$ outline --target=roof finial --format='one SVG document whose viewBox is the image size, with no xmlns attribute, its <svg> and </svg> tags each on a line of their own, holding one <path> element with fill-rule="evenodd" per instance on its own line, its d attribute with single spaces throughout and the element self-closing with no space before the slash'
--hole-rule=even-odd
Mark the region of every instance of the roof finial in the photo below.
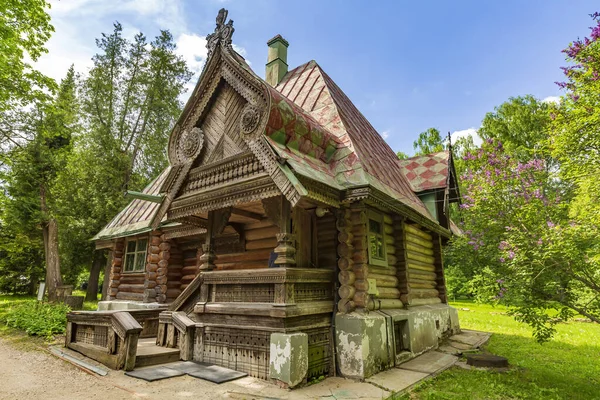
<svg viewBox="0 0 600 400">
<path fill-rule="evenodd" d="M 216 26 L 215 31 L 207 36 L 207 41 L 208 57 L 210 58 L 216 47 L 220 42 L 225 46 L 231 46 L 232 40 L 232 36 L 234 31 L 233 24 L 233 20 L 230 19 L 225 25 L 228 14 L 228 10 L 221 8 L 216 18 Z"/>
</svg>

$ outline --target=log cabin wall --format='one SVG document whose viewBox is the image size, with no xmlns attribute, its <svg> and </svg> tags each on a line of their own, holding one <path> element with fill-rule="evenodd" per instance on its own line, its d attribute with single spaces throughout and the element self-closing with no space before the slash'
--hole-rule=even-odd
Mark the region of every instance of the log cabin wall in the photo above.
<svg viewBox="0 0 600 400">
<path fill-rule="evenodd" d="M 116 300 L 118 295 L 123 261 L 124 243 L 124 238 L 118 238 L 113 241 L 112 253 L 113 255 L 112 259 L 112 263 L 110 272 L 109 287 L 107 294 L 107 300 Z"/>
<path fill-rule="evenodd" d="M 277 245 L 276 234 L 279 233 L 279 228 L 266 218 L 261 221 L 243 225 L 243 243 L 237 244 L 227 244 L 219 245 L 219 238 L 216 239 L 216 257 L 215 264 L 217 270 L 252 269 L 263 268 L 267 268 L 269 259 L 271 253 Z M 244 250 L 239 249 L 241 244 Z"/>
<path fill-rule="evenodd" d="M 403 296 L 403 300 L 409 305 L 420 305 L 441 303 L 440 292 L 440 287 L 445 291 L 441 261 L 441 243 L 439 237 L 435 241 L 432 234 L 425 232 L 418 224 L 404 223 L 404 255 L 405 261 L 401 268 L 405 268 L 408 278 L 408 293 Z"/>
<path fill-rule="evenodd" d="M 318 268 L 323 268 L 335 270 L 338 260 L 336 248 L 338 243 L 338 232 L 336 226 L 336 215 L 332 212 L 328 212 L 322 217 L 316 219 L 316 234 L 312 237 L 316 240 L 317 258 L 317 264 Z"/>
<path fill-rule="evenodd" d="M 170 254 L 170 258 L 166 263 L 162 261 L 158 263 L 160 268 L 163 264 L 167 264 L 166 302 L 170 303 L 176 299 L 182 291 L 181 286 L 183 263 L 183 253 L 179 246 L 177 239 L 172 239 L 169 242 Z"/>
<path fill-rule="evenodd" d="M 403 304 L 400 298 L 401 293 L 400 290 L 401 281 L 397 275 L 397 255 L 402 244 L 398 240 L 398 233 L 391 215 L 386 213 L 381 213 L 382 215 L 384 238 L 386 257 L 386 265 L 369 265 L 369 277 L 375 284 L 376 289 L 373 292 L 373 309 L 403 308 Z"/>
</svg>

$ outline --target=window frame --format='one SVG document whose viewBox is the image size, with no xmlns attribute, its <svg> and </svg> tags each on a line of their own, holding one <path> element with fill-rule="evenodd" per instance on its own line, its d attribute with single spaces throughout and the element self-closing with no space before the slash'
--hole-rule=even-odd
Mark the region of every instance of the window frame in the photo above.
<svg viewBox="0 0 600 400">
<path fill-rule="evenodd" d="M 368 252 L 369 264 L 379 266 L 388 266 L 387 253 L 386 249 L 385 238 L 384 217 L 382 213 L 371 210 L 369 210 L 367 214 L 367 232 Z M 376 238 L 380 236 L 382 247 L 383 253 L 382 251 L 383 257 L 381 258 L 373 254 L 371 244 L 372 238 Z M 378 223 L 381 229 L 380 233 L 372 232 L 371 229 L 371 221 Z"/>
<path fill-rule="evenodd" d="M 128 274 L 145 273 L 146 267 L 146 263 L 148 247 L 149 239 L 148 237 L 138 237 L 136 238 L 128 238 L 125 243 L 124 251 L 123 256 L 123 266 L 122 271 L 124 274 Z M 128 259 L 128 255 L 133 255 L 133 264 L 130 269 L 128 269 L 129 265 L 127 261 Z M 141 267 L 140 269 L 135 269 L 138 262 L 139 257 L 143 257 Z M 129 251 L 129 244 L 135 242 L 135 251 Z M 143 249 L 139 249 L 140 241 L 145 241 L 145 245 Z"/>
</svg>

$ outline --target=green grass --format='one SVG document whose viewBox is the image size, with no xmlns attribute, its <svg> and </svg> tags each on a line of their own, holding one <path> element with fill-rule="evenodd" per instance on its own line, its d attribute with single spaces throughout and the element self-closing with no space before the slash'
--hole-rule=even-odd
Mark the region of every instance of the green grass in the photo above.
<svg viewBox="0 0 600 400">
<path fill-rule="evenodd" d="M 26 333 L 30 335 L 44 337 L 48 340 L 53 340 L 53 335 L 64 333 L 64 329 L 66 325 L 66 320 L 64 317 L 69 310 L 66 306 L 59 304 L 52 305 L 47 303 L 41 303 L 36 300 L 36 296 L 8 295 L 0 295 L 0 335 L 12 338 L 21 338 L 20 333 Z M 94 311 L 97 309 L 97 301 L 92 301 L 88 302 L 84 302 L 83 309 Z M 85 292 L 81 291 L 74 291 L 73 295 L 81 295 L 85 296 Z"/>
<path fill-rule="evenodd" d="M 557 334 L 549 343 L 539 344 L 532 338 L 530 329 L 525 325 L 517 322 L 511 317 L 505 314 L 506 308 L 477 304 L 470 302 L 456 302 L 451 304 L 458 309 L 461 328 L 492 332 L 493 334 L 485 349 L 488 352 L 508 358 L 511 368 L 507 373 L 476 370 L 466 370 L 456 367 L 447 370 L 434 379 L 425 382 L 408 394 L 399 398 L 405 399 L 587 399 L 600 399 L 600 325 L 591 323 L 573 321 L 557 326 Z"/>
</svg>

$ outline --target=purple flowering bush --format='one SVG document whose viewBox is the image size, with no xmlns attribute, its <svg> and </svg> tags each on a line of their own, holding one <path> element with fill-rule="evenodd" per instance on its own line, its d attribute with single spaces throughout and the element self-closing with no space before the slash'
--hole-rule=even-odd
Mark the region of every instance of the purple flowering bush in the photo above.
<svg viewBox="0 0 600 400">
<path fill-rule="evenodd" d="M 569 189 L 552 170 L 547 168 L 544 160 L 533 158 L 525 162 L 507 152 L 498 140 L 488 139 L 479 150 L 466 154 L 467 168 L 463 176 L 462 228 L 465 235 L 454 238 L 448 250 L 450 260 L 461 259 L 461 265 L 473 270 L 469 287 L 479 301 L 501 303 L 509 306 L 514 317 L 532 326 L 535 337 L 540 341 L 548 340 L 554 332 L 554 324 L 565 320 L 575 311 L 586 314 L 589 318 L 596 318 L 600 304 L 593 297 L 593 287 L 585 276 L 594 276 L 594 269 L 598 270 L 598 263 L 591 261 L 592 253 L 598 254 L 599 230 L 577 224 L 569 215 Z M 596 312 L 590 311 L 595 301 Z M 587 310 L 581 300 L 588 304 Z"/>
</svg>

